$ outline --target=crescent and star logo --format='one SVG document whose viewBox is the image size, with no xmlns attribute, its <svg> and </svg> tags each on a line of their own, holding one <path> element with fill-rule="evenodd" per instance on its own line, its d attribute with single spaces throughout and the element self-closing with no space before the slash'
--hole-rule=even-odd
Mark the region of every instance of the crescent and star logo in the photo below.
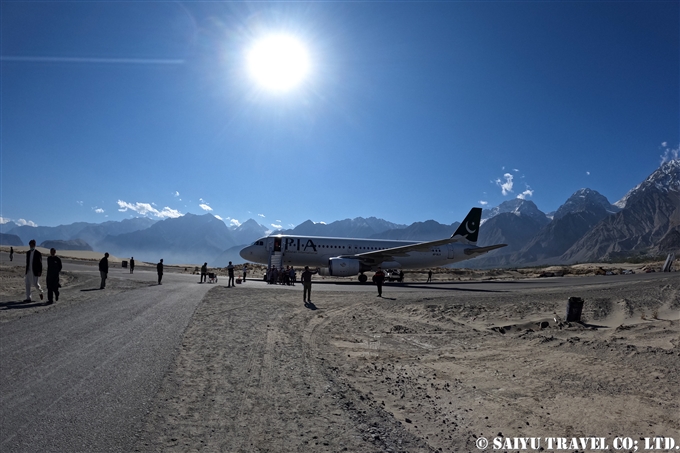
<svg viewBox="0 0 680 453">
<path fill-rule="evenodd" d="M 476 232 L 476 228 L 475 230 L 471 230 L 469 226 L 471 223 L 472 227 L 475 227 L 475 223 L 473 222 L 467 222 L 465 225 L 465 227 L 468 233 L 471 234 L 475 233 Z"/>
</svg>

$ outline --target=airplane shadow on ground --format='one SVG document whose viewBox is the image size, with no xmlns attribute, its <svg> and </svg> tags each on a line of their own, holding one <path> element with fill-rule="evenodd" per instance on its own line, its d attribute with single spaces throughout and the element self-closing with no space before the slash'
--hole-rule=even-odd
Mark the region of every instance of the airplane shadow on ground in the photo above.
<svg viewBox="0 0 680 453">
<path fill-rule="evenodd" d="M 612 327 L 601 325 L 591 324 L 584 322 L 578 321 L 577 323 L 585 327 L 585 328 L 604 329 L 609 329 Z"/>
<path fill-rule="evenodd" d="M 29 308 L 33 308 L 47 305 L 47 302 L 39 301 L 26 302 L 20 301 L 9 301 L 0 303 L 0 310 L 23 309 Z"/>
<path fill-rule="evenodd" d="M 385 285 L 382 287 L 386 289 L 393 288 L 405 288 L 424 289 L 448 291 L 486 292 L 493 293 L 499 293 L 510 292 L 506 290 L 477 289 L 456 287 L 450 287 L 450 285 L 464 286 L 467 284 L 477 284 L 482 283 L 486 284 L 493 283 L 516 283 L 514 282 L 438 282 L 436 283 L 400 283 Z M 366 283 L 354 282 L 336 282 L 314 281 L 315 284 L 335 285 L 346 286 L 359 286 L 370 285 Z"/>
<path fill-rule="evenodd" d="M 89 289 L 82 289 L 81 292 L 98 291 L 102 290 L 104 289 L 98 288 L 91 288 Z"/>
</svg>

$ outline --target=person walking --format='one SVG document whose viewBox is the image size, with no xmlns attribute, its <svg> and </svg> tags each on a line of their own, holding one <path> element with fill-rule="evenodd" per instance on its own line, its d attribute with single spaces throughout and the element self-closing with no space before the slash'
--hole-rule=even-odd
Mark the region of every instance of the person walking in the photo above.
<svg viewBox="0 0 680 453">
<path fill-rule="evenodd" d="M 245 284 L 246 280 L 247 272 L 248 271 L 247 264 L 244 263 L 243 268 L 243 281 Z"/>
<path fill-rule="evenodd" d="M 135 264 L 134 259 L 134 257 L 131 257 L 130 262 L 130 274 L 133 274 Z"/>
<path fill-rule="evenodd" d="M 47 259 L 47 267 L 46 282 L 48 293 L 48 300 L 47 304 L 50 305 L 59 300 L 59 289 L 60 285 L 59 278 L 60 271 L 62 270 L 62 262 L 60 257 L 56 256 L 56 248 L 50 248 L 50 255 Z"/>
<path fill-rule="evenodd" d="M 39 283 L 39 278 L 42 273 L 42 255 L 36 248 L 36 241 L 32 238 L 29 242 L 30 248 L 26 255 L 26 270 L 25 274 L 26 296 L 25 302 L 31 302 L 31 287 L 34 286 L 38 289 L 40 299 L 43 300 L 43 291 Z"/>
<path fill-rule="evenodd" d="M 10 251 L 9 255 L 10 261 L 13 261 L 13 257 L 14 253 L 13 247 L 10 247 Z"/>
<path fill-rule="evenodd" d="M 160 261 L 157 265 L 158 282 L 158 286 L 159 285 L 163 284 L 161 283 L 163 275 L 164 267 L 163 263 L 163 259 L 160 259 Z"/>
<path fill-rule="evenodd" d="M 431 282 L 432 276 L 432 270 L 429 270 L 428 273 L 428 277 L 426 282 L 428 283 Z"/>
<path fill-rule="evenodd" d="M 228 273 L 228 286 L 226 287 L 235 287 L 234 278 L 234 267 L 231 261 L 229 261 L 229 263 L 227 267 Z"/>
<path fill-rule="evenodd" d="M 105 287 L 108 271 L 108 260 L 109 254 L 110 253 L 106 252 L 103 258 L 100 260 L 99 265 L 100 276 L 101 278 L 100 289 L 105 289 Z"/>
<path fill-rule="evenodd" d="M 378 267 L 378 269 L 374 275 L 373 280 L 377 286 L 378 290 L 378 296 L 376 297 L 382 297 L 382 287 L 384 282 L 385 276 L 384 272 L 382 271 L 381 267 Z"/>
<path fill-rule="evenodd" d="M 318 269 L 314 271 L 310 271 L 308 266 L 305 266 L 304 271 L 301 275 L 301 279 L 303 286 L 303 302 L 307 303 L 311 303 L 311 297 L 312 275 L 313 275 L 318 273 Z"/>
<path fill-rule="evenodd" d="M 201 277 L 200 283 L 203 283 L 207 281 L 207 275 L 208 271 L 207 266 L 207 261 L 201 268 Z"/>
</svg>

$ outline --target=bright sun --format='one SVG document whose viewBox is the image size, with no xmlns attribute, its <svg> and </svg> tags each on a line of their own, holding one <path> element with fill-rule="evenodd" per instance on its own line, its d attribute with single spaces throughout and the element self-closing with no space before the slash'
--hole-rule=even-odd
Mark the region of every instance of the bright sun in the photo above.
<svg viewBox="0 0 680 453">
<path fill-rule="evenodd" d="M 309 71 L 309 59 L 307 51 L 300 41 L 288 35 L 271 35 L 256 42 L 248 53 L 248 67 L 251 74 L 261 86 L 272 91 L 288 91 L 302 82 L 306 77 Z"/>
</svg>

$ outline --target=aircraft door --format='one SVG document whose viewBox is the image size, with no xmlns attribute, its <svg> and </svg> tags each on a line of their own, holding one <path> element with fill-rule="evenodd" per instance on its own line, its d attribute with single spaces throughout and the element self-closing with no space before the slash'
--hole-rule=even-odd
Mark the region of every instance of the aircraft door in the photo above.
<svg viewBox="0 0 680 453">
<path fill-rule="evenodd" d="M 453 244 L 447 244 L 448 254 L 447 259 L 454 259 L 454 248 Z"/>
<path fill-rule="evenodd" d="M 275 237 L 274 240 L 274 247 L 273 251 L 276 252 L 281 252 L 282 238 L 280 237 Z"/>
</svg>

